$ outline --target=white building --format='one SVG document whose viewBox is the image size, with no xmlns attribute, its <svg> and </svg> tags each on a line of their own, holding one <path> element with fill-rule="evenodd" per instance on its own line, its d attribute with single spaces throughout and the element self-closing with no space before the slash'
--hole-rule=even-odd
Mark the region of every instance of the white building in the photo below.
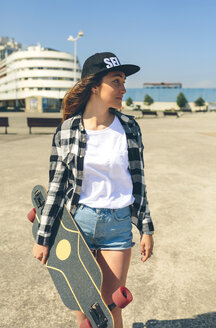
<svg viewBox="0 0 216 328">
<path fill-rule="evenodd" d="M 22 45 L 19 43 L 15 42 L 14 38 L 9 39 L 9 37 L 0 37 L 0 61 L 2 60 L 9 55 L 14 52 L 20 50 L 22 50 Z"/>
<path fill-rule="evenodd" d="M 11 108 L 17 107 L 32 112 L 39 112 L 60 111 L 61 101 L 67 90 L 73 86 L 75 82 L 80 79 L 81 73 L 80 65 L 77 59 L 76 64 L 76 81 L 74 79 L 74 56 L 69 53 L 57 51 L 52 49 L 42 48 L 39 43 L 37 46 L 30 46 L 27 50 L 23 51 L 19 50 L 11 54 L 4 59 L 0 61 L 0 107 Z"/>
</svg>

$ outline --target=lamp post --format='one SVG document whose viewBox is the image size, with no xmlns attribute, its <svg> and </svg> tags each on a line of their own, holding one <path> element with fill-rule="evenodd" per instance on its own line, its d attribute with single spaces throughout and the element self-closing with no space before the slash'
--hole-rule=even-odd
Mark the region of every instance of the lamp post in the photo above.
<svg viewBox="0 0 216 328">
<path fill-rule="evenodd" d="M 84 36 L 84 33 L 81 31 L 79 31 L 79 32 L 76 38 L 75 38 L 71 35 L 69 36 L 67 40 L 73 42 L 74 42 L 74 80 L 76 84 L 76 61 L 77 45 L 77 41 L 79 38 Z"/>
</svg>

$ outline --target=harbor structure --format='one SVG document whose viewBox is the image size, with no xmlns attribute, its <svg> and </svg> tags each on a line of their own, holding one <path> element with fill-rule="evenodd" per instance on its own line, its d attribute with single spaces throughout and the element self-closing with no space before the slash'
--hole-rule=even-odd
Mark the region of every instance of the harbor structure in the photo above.
<svg viewBox="0 0 216 328">
<path fill-rule="evenodd" d="M 145 88 L 164 89 L 178 89 L 182 88 L 182 83 L 168 83 L 164 82 L 158 83 L 149 83 L 145 82 L 144 84 L 143 82 L 143 87 Z"/>
</svg>

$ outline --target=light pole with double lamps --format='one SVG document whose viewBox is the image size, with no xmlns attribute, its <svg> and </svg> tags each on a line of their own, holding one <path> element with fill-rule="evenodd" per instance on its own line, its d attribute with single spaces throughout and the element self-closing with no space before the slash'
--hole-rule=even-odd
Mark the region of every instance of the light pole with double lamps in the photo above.
<svg viewBox="0 0 216 328">
<path fill-rule="evenodd" d="M 77 45 L 77 41 L 79 38 L 84 36 L 84 33 L 81 31 L 79 31 L 79 32 L 76 38 L 75 38 L 71 35 L 69 36 L 67 40 L 73 42 L 74 42 L 74 80 L 76 84 L 76 66 L 77 66 L 76 64 L 77 60 L 76 62 Z"/>
</svg>

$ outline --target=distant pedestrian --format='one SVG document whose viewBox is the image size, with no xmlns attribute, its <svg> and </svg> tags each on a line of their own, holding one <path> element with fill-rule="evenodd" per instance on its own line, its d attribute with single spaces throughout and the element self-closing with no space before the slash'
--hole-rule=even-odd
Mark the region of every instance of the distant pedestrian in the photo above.
<svg viewBox="0 0 216 328">
<path fill-rule="evenodd" d="M 112 293 L 120 286 L 125 284 L 131 256 L 131 249 L 134 244 L 132 240 L 132 222 L 136 225 L 141 234 L 141 244 L 142 261 L 144 262 L 151 256 L 153 247 L 153 225 L 148 206 L 144 176 L 143 147 L 140 127 L 133 117 L 120 113 L 123 95 L 127 92 L 124 85 L 126 77 L 137 72 L 140 68 L 135 65 L 121 65 L 119 60 L 113 53 L 106 52 L 94 54 L 86 60 L 83 67 L 81 79 L 73 88 L 68 91 L 63 100 L 63 122 L 57 129 L 53 139 L 52 152 L 50 160 L 50 181 L 47 201 L 42 214 L 34 251 L 34 256 L 45 264 L 49 250 L 49 243 L 52 227 L 57 214 L 66 203 L 77 223 L 84 233 L 85 238 L 90 248 L 96 252 L 96 258 L 103 272 L 104 279 L 102 289 L 102 294 L 106 303 L 110 305 Z M 113 313 L 116 328 L 123 328 L 120 308 L 114 308 Z M 84 314 L 77 311 L 76 314 L 79 325 L 85 318 Z"/>
</svg>

